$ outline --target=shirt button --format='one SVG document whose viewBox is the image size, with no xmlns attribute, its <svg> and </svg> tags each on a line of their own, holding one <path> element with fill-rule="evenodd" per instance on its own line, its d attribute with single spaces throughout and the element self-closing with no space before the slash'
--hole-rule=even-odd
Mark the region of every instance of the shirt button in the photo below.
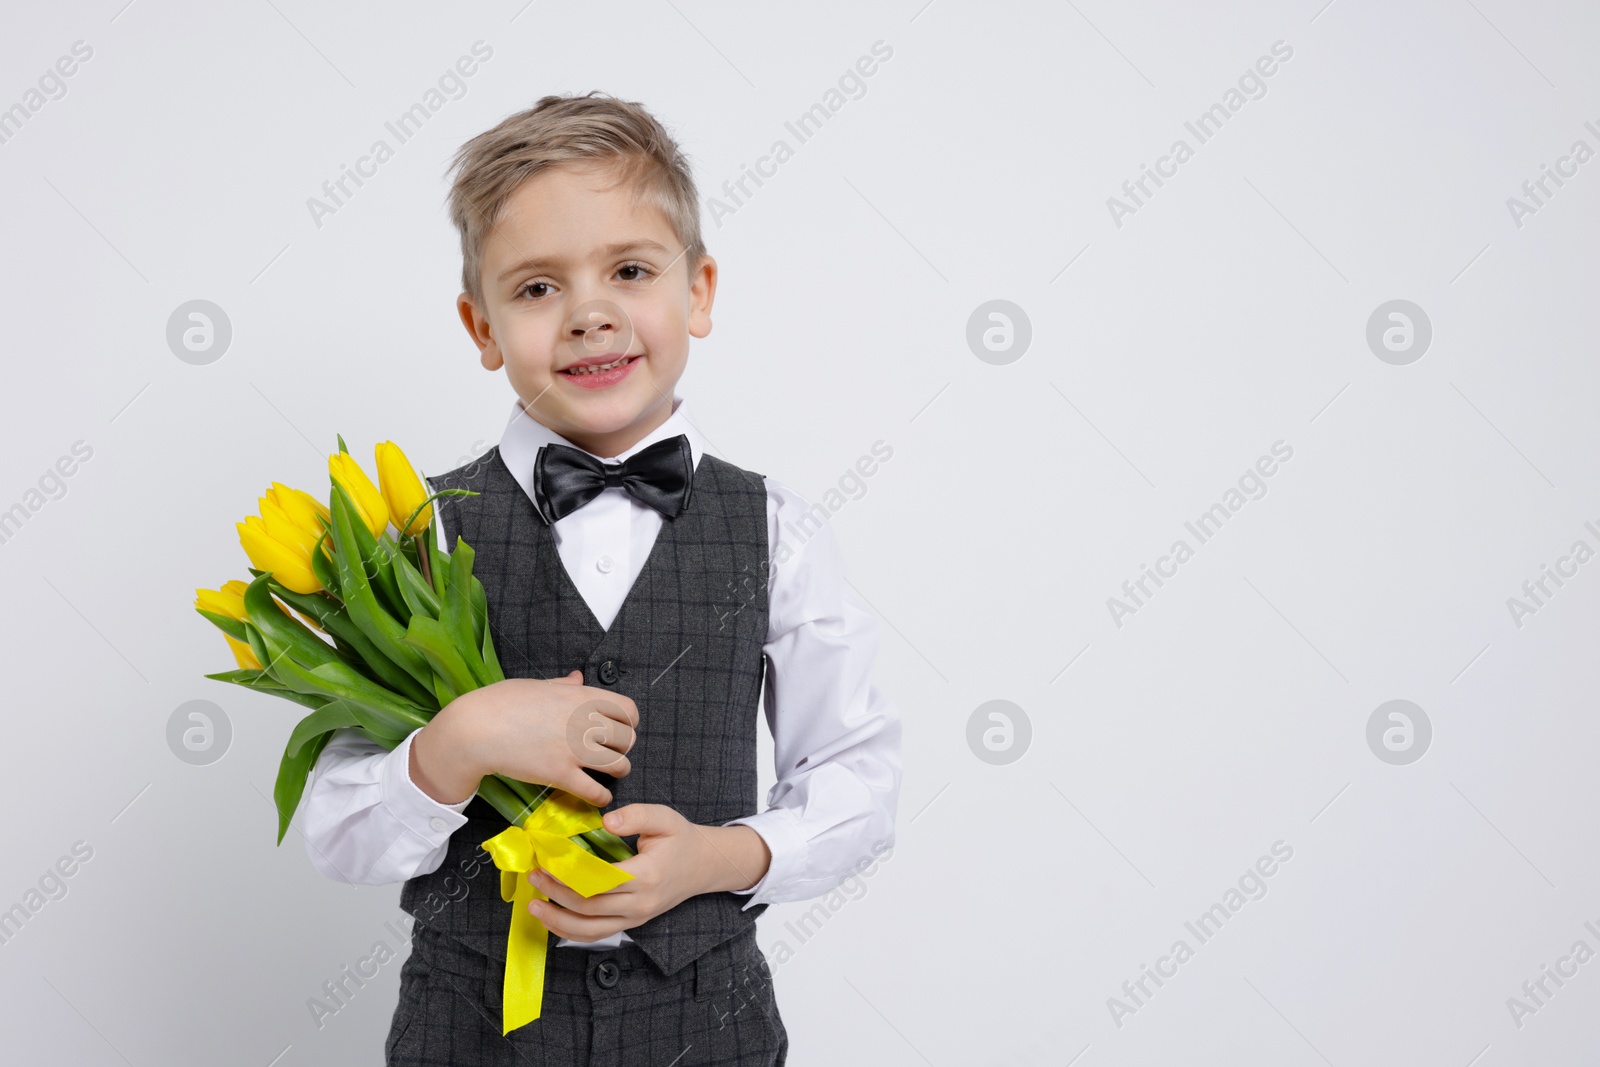
<svg viewBox="0 0 1600 1067">
<path fill-rule="evenodd" d="M 619 672 L 614 661 L 608 659 L 600 665 L 597 672 L 597 679 L 605 685 L 611 685 L 616 683 L 619 677 Z"/>
<path fill-rule="evenodd" d="M 601 555 L 596 562 L 597 569 L 603 573 L 610 573 L 614 567 L 614 560 L 608 555 Z"/>
<path fill-rule="evenodd" d="M 437 832 L 445 832 L 448 828 L 448 823 L 444 818 L 437 816 L 430 818 L 429 824 L 432 829 Z"/>
</svg>

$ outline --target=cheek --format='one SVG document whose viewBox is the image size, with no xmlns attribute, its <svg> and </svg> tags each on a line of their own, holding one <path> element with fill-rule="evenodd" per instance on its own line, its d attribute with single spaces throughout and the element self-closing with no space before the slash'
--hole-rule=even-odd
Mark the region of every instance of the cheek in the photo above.
<svg viewBox="0 0 1600 1067">
<path fill-rule="evenodd" d="M 508 361 L 535 370 L 550 367 L 552 353 L 558 342 L 553 328 L 532 315 L 511 320 L 499 334 Z"/>
<path fill-rule="evenodd" d="M 687 308 L 663 301 L 659 303 L 647 303 L 629 309 L 631 323 L 637 338 L 647 351 L 668 355 L 682 347 L 687 336 Z"/>
</svg>

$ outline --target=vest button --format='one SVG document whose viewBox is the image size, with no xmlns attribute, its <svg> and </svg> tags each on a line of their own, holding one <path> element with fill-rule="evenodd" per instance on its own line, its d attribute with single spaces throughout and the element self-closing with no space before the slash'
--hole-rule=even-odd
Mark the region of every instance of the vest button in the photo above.
<svg viewBox="0 0 1600 1067">
<path fill-rule="evenodd" d="M 603 684 L 610 685 L 615 684 L 620 676 L 614 661 L 608 659 L 600 665 L 597 672 L 597 677 Z"/>
<path fill-rule="evenodd" d="M 605 959 L 596 964 L 594 974 L 597 983 L 604 989 L 610 989 L 616 986 L 620 977 L 620 971 L 616 963 L 609 959 Z"/>
</svg>

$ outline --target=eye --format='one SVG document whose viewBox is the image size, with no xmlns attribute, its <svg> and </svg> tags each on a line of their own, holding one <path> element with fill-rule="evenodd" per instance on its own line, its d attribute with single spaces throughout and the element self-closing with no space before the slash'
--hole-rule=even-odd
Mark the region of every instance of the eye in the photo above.
<svg viewBox="0 0 1600 1067">
<path fill-rule="evenodd" d="M 537 293 L 533 290 L 543 289 L 547 291 L 551 288 L 547 282 L 535 281 L 524 284 L 517 290 L 517 297 L 533 300 L 537 300 L 543 297 L 545 293 Z"/>
<path fill-rule="evenodd" d="M 636 272 L 635 277 L 624 277 L 623 281 L 638 281 L 647 276 L 653 277 L 655 272 L 644 264 L 635 262 L 622 265 L 618 270 L 619 274 L 630 271 Z"/>
</svg>

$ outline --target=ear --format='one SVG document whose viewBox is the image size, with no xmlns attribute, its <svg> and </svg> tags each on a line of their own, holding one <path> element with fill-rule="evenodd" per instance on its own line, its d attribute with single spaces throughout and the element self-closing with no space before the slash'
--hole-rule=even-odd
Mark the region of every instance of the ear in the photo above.
<svg viewBox="0 0 1600 1067">
<path fill-rule="evenodd" d="M 711 313 L 717 282 L 717 263 L 711 256 L 705 255 L 693 269 L 690 278 L 688 332 L 696 338 L 704 338 L 712 330 Z"/>
<path fill-rule="evenodd" d="M 498 370 L 504 363 L 503 356 L 494 337 L 491 323 L 473 298 L 463 291 L 458 297 L 458 313 L 467 331 L 480 350 L 480 359 L 484 368 L 490 371 Z"/>
</svg>

